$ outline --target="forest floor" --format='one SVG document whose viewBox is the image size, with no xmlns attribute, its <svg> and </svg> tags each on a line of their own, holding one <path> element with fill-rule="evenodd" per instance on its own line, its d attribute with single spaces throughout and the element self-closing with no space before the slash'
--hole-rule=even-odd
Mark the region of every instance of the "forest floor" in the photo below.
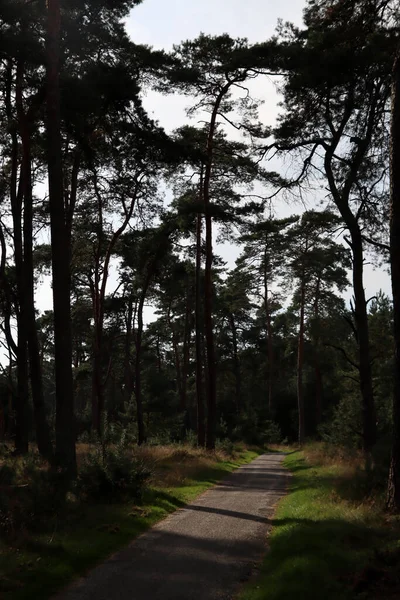
<svg viewBox="0 0 400 600">
<path fill-rule="evenodd" d="M 251 576 L 255 564 L 259 562 L 265 552 L 267 531 L 277 502 L 285 493 L 289 474 L 282 466 L 283 455 L 276 453 L 260 456 L 249 465 L 243 466 L 210 490 L 141 536 L 125 550 L 115 555 L 57 597 L 57 600 L 189 600 L 204 600 L 231 599 L 239 590 L 240 584 Z"/>
<path fill-rule="evenodd" d="M 262 450 L 239 447 L 231 454 L 221 451 L 213 455 L 185 446 L 156 446 L 141 449 L 142 458 L 152 466 L 154 474 L 141 502 L 108 503 L 72 504 L 66 513 L 35 524 L 33 528 L 20 530 L 11 541 L 0 537 L 0 600 L 46 600 L 74 579 L 85 574 L 88 570 L 131 542 L 131 541 L 171 513 L 184 506 L 240 466 L 252 462 Z M 82 445 L 77 449 L 80 460 L 87 453 L 88 449 Z"/>
<path fill-rule="evenodd" d="M 269 541 L 270 549 L 259 573 L 244 588 L 239 596 L 240 600 L 361 600 L 395 600 L 400 598 L 400 520 L 384 513 L 384 489 L 367 492 L 371 487 L 363 467 L 361 458 L 349 458 L 326 454 L 321 445 L 306 447 L 303 452 L 295 452 L 285 457 L 284 465 L 292 471 L 288 495 L 280 503 L 272 523 L 273 528 Z"/>
</svg>

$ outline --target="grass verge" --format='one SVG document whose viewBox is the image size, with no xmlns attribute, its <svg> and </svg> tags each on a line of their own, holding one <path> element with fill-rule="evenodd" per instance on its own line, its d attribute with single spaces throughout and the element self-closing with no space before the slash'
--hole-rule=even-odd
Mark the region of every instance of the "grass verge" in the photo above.
<svg viewBox="0 0 400 600">
<path fill-rule="evenodd" d="M 260 452 L 256 450 L 242 450 L 235 452 L 232 458 L 218 452 L 213 458 L 201 452 L 176 447 L 145 450 L 155 465 L 155 476 L 140 505 L 136 506 L 131 502 L 120 504 L 95 505 L 91 504 L 77 506 L 62 517 L 62 521 L 56 519 L 46 531 L 35 534 L 31 532 L 19 540 L 18 544 L 10 547 L 0 541 L 0 596 L 2 600 L 26 600 L 34 598 L 45 600 L 76 578 L 81 575 L 116 551 L 122 548 L 157 522 L 195 498 L 241 465 L 251 462 Z"/>
<path fill-rule="evenodd" d="M 384 515 L 382 502 L 375 496 L 360 501 L 355 492 L 357 479 L 360 475 L 359 464 L 343 461 L 338 464 L 312 449 L 304 452 L 295 452 L 286 457 L 285 464 L 292 472 L 289 494 L 280 503 L 276 513 L 270 538 L 270 549 L 258 576 L 241 591 L 240 600 L 297 600 L 392 599 L 400 597 L 400 523 Z"/>
</svg>

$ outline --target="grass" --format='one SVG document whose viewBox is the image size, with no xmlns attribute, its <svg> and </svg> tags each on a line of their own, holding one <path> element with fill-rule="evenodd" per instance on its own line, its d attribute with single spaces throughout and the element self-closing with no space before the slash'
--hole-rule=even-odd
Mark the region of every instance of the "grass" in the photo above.
<svg viewBox="0 0 400 600">
<path fill-rule="evenodd" d="M 270 549 L 259 574 L 241 593 L 240 600 L 315 600 L 399 598 L 400 582 L 398 578 L 398 568 L 400 564 L 400 532 L 399 523 L 386 517 L 379 497 L 370 497 L 361 501 L 356 492 L 360 475 L 360 462 L 358 458 L 337 460 L 324 456 L 318 448 L 311 448 L 301 452 L 294 452 L 286 457 L 285 463 L 292 473 L 290 492 L 281 502 L 276 513 L 270 538 Z"/>
<path fill-rule="evenodd" d="M 45 600 L 73 580 L 127 544 L 160 520 L 196 497 L 241 465 L 251 462 L 260 452 L 256 450 L 240 449 L 232 457 L 220 452 L 212 456 L 204 452 L 185 447 L 156 447 L 141 450 L 144 458 L 153 464 L 155 475 L 139 507 L 128 501 L 122 504 L 79 505 L 64 515 L 61 522 L 53 521 L 47 531 L 36 534 L 29 532 L 12 547 L 0 543 L 0 596 L 2 600 L 26 600 L 34 598 Z"/>
</svg>

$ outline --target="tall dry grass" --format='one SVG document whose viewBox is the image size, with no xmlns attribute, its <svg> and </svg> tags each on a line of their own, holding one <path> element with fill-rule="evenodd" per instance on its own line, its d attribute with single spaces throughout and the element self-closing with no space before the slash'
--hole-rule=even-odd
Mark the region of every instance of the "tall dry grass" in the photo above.
<svg viewBox="0 0 400 600">
<path fill-rule="evenodd" d="M 194 477 L 196 473 L 210 469 L 221 463 L 234 459 L 237 454 L 245 448 L 237 447 L 234 453 L 230 454 L 223 450 L 218 449 L 211 453 L 203 449 L 194 447 L 188 444 L 172 445 L 146 446 L 139 447 L 133 446 L 125 450 L 133 456 L 140 459 L 151 468 L 153 475 L 151 479 L 151 484 L 157 487 L 173 487 L 183 485 Z M 88 454 L 95 451 L 96 447 L 90 444 L 78 443 L 77 448 L 78 471 Z"/>
</svg>

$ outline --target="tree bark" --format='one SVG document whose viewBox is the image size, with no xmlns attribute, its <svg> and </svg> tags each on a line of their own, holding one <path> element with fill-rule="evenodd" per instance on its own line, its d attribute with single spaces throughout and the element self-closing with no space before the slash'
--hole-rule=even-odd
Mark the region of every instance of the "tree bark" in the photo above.
<svg viewBox="0 0 400 600">
<path fill-rule="evenodd" d="M 267 367 L 268 379 L 268 406 L 270 415 L 272 415 L 274 410 L 273 397 L 273 377 L 274 367 L 273 344 L 272 324 L 271 319 L 271 314 L 268 295 L 269 291 L 267 268 L 267 239 L 264 253 L 264 301 L 266 318 L 267 334 L 267 355 L 268 363 Z"/>
<path fill-rule="evenodd" d="M 240 415 L 242 411 L 242 390 L 241 373 L 241 369 L 239 355 L 238 350 L 237 329 L 234 317 L 232 313 L 229 316 L 230 327 L 232 334 L 233 363 L 235 378 L 235 387 L 236 409 L 237 415 Z"/>
<path fill-rule="evenodd" d="M 188 430 L 191 426 L 190 412 L 187 403 L 187 384 L 189 368 L 191 336 L 192 332 L 192 321 L 191 317 L 192 309 L 192 298 L 189 286 L 189 280 L 186 295 L 185 322 L 184 329 L 183 352 L 182 385 L 181 407 L 185 412 L 185 426 Z"/>
<path fill-rule="evenodd" d="M 217 124 L 217 116 L 223 99 L 225 95 L 229 90 L 231 83 L 227 83 L 222 89 L 217 97 L 211 116 L 206 152 L 207 152 L 207 161 L 205 165 L 203 188 L 203 197 L 205 217 L 206 245 L 205 278 L 204 309 L 204 316 L 207 358 L 207 378 L 206 382 L 207 392 L 207 416 L 206 439 L 206 448 L 209 450 L 214 450 L 216 441 L 217 407 L 216 408 L 217 393 L 216 370 L 214 337 L 213 324 L 213 285 L 212 276 L 213 254 L 212 223 L 210 189 L 212 170 L 213 166 L 214 140 Z"/>
<path fill-rule="evenodd" d="M 365 451 L 367 458 L 376 442 L 377 432 L 376 417 L 373 392 L 371 363 L 370 354 L 369 331 L 367 305 L 363 281 L 363 252 L 361 232 L 358 226 L 350 231 L 353 257 L 353 275 L 354 297 L 355 301 L 354 314 L 358 339 L 360 385 L 362 400 L 363 442 L 364 451 Z"/>
<path fill-rule="evenodd" d="M 16 95 L 17 110 L 22 146 L 21 174 L 20 178 L 23 198 L 23 274 L 21 303 L 23 303 L 26 321 L 25 326 L 28 347 L 29 367 L 37 444 L 39 453 L 52 464 L 54 455 L 49 425 L 47 420 L 43 389 L 42 369 L 36 321 L 34 291 L 33 237 L 33 212 L 31 138 L 31 122 L 29 116 L 24 113 L 22 95 L 21 82 L 17 80 Z"/>
<path fill-rule="evenodd" d="M 28 452 L 29 422 L 29 413 L 28 400 L 29 396 L 28 379 L 28 364 L 25 303 L 24 298 L 23 236 L 22 231 L 22 208 L 23 204 L 22 185 L 17 189 L 18 155 L 18 145 L 17 132 L 12 122 L 13 117 L 11 103 L 12 71 L 12 66 L 9 64 L 6 93 L 6 109 L 11 131 L 11 163 L 10 196 L 13 225 L 14 245 L 14 257 L 16 276 L 17 297 L 16 306 L 17 334 L 16 360 L 17 380 L 17 390 L 14 407 L 15 415 L 15 450 L 17 454 L 24 454 Z"/>
<path fill-rule="evenodd" d="M 196 366 L 196 389 L 197 411 L 197 439 L 199 447 L 204 447 L 206 438 L 205 433 L 205 417 L 203 387 L 203 358 L 202 347 L 203 329 L 202 308 L 201 295 L 202 297 L 201 282 L 201 275 L 202 219 L 200 212 L 197 216 L 196 245 L 196 255 L 195 288 L 196 292 L 195 303 L 195 344 Z M 201 182 L 201 190 L 202 188 L 202 180 Z"/>
<path fill-rule="evenodd" d="M 47 122 L 48 168 L 51 232 L 53 292 L 54 320 L 55 364 L 56 402 L 56 461 L 68 476 L 75 477 L 77 469 L 76 462 L 74 409 L 73 396 L 71 310 L 70 304 L 71 276 L 70 264 L 71 256 L 64 204 L 63 183 L 59 72 L 60 68 L 60 33 L 61 23 L 60 0 L 47 0 L 48 21 L 46 47 L 47 61 Z"/>
<path fill-rule="evenodd" d="M 320 340 L 319 333 L 319 325 L 320 327 L 319 318 L 320 290 L 321 281 L 318 277 L 314 305 L 314 317 L 317 329 L 316 335 L 314 341 L 314 362 L 315 384 L 315 405 L 316 411 L 315 420 L 317 428 L 321 424 L 322 418 L 322 389 L 323 391 L 321 368 L 320 370 L 319 353 Z"/>
<path fill-rule="evenodd" d="M 146 285 L 143 289 L 139 301 L 137 313 L 138 324 L 135 343 L 136 354 L 135 359 L 135 393 L 137 412 L 138 442 L 139 446 L 146 442 L 145 428 L 144 424 L 143 407 L 142 395 L 141 376 L 142 343 L 143 333 L 143 309 L 148 286 Z"/>
<path fill-rule="evenodd" d="M 359 215 L 353 214 L 350 204 L 350 196 L 358 176 L 372 137 L 375 124 L 372 117 L 375 109 L 371 108 L 364 138 L 359 144 L 351 163 L 348 174 L 340 188 L 337 185 L 333 165 L 334 156 L 346 126 L 351 118 L 354 108 L 354 89 L 350 89 L 344 103 L 344 108 L 341 123 L 333 137 L 332 142 L 325 153 L 324 164 L 330 190 L 336 205 L 350 234 L 351 240 L 350 244 L 353 256 L 353 284 L 355 304 L 354 313 L 358 347 L 363 428 L 363 447 L 368 466 L 371 461 L 371 450 L 376 441 L 377 431 L 370 356 L 370 345 L 367 306 L 363 282 L 363 240 L 358 220 Z"/>
<path fill-rule="evenodd" d="M 392 449 L 387 496 L 387 508 L 395 513 L 400 513 L 400 49 L 394 62 L 392 90 L 391 154 L 390 166 L 391 174 L 391 207 L 390 230 L 390 250 L 394 319 L 395 365 L 393 395 L 393 432 Z"/>
<path fill-rule="evenodd" d="M 182 379 L 181 360 L 179 350 L 178 342 L 175 329 L 171 319 L 171 310 L 169 306 L 167 317 L 167 321 L 171 331 L 172 341 L 174 356 L 176 375 L 176 379 L 178 395 L 180 404 L 179 409 L 182 412 L 186 410 L 185 398 L 182 398 Z"/>
<path fill-rule="evenodd" d="M 304 331 L 305 309 L 305 291 L 304 274 L 301 283 L 300 315 L 300 320 L 298 344 L 297 376 L 298 415 L 298 441 L 301 446 L 305 440 L 305 421 L 304 406 L 303 383 L 304 344 Z"/>
<path fill-rule="evenodd" d="M 102 274 L 100 277 L 102 249 L 102 240 L 104 235 L 103 224 L 103 203 L 97 183 L 97 175 L 94 170 L 94 182 L 95 192 L 98 202 L 99 235 L 95 258 L 95 275 L 94 282 L 91 286 L 95 325 L 94 329 L 93 354 L 92 395 L 92 425 L 101 437 L 102 433 L 102 418 L 104 407 L 104 383 L 102 370 L 103 362 L 103 339 L 104 317 L 104 305 L 110 265 L 112 254 L 116 244 L 126 229 L 132 217 L 138 192 L 140 185 L 137 178 L 135 187 L 131 197 L 131 202 L 128 210 L 126 211 L 124 220 L 118 229 L 114 232 L 106 249 Z"/>
<path fill-rule="evenodd" d="M 131 346 L 132 342 L 133 312 L 133 299 L 131 296 L 128 301 L 128 312 L 126 322 L 126 326 L 124 358 L 124 393 L 123 395 L 124 401 L 127 405 L 130 403 L 133 390 L 132 372 L 131 363 Z"/>
</svg>

